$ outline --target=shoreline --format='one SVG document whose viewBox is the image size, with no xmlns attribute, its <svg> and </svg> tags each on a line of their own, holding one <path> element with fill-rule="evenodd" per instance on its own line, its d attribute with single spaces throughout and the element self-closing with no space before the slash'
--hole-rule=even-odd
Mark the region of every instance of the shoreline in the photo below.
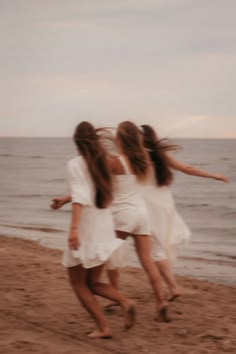
<svg viewBox="0 0 236 354">
<path fill-rule="evenodd" d="M 179 276 L 206 281 L 217 284 L 236 286 L 236 277 L 235 273 L 236 261 L 235 256 L 217 253 L 216 256 L 206 257 L 193 254 L 191 255 L 187 255 L 183 247 L 183 251 L 174 263 L 174 272 Z M 35 242 L 36 244 L 44 247 L 47 249 L 64 250 L 67 235 L 67 231 L 63 228 L 50 227 L 45 225 L 38 226 L 34 225 L 22 225 L 18 224 L 13 225 L 0 223 L 0 236 L 7 237 L 13 239 L 27 240 Z M 136 260 L 131 264 L 136 266 Z"/>
<path fill-rule="evenodd" d="M 236 306 L 235 302 L 236 294 L 236 287 L 216 284 L 180 276 L 178 278 L 183 294 L 176 302 L 170 304 L 170 314 L 174 321 L 169 324 L 154 321 L 155 313 L 155 302 L 145 274 L 141 269 L 128 268 L 121 271 L 121 289 L 125 295 L 135 300 L 137 304 L 137 322 L 135 328 L 128 332 L 124 332 L 122 327 L 123 321 L 120 311 L 116 310 L 113 314 L 106 314 L 107 319 L 113 331 L 114 338 L 108 341 L 87 339 L 86 332 L 94 329 L 94 323 L 78 303 L 69 285 L 65 269 L 61 264 L 61 251 L 47 248 L 31 241 L 1 236 L 0 256 L 1 268 L 1 286 L 3 295 L 0 301 L 1 318 L 0 323 L 0 349 L 4 354 L 29 353 L 48 354 L 54 353 L 63 354 L 81 353 L 98 354 L 107 354 L 112 352 L 116 354 L 156 353 L 167 354 L 188 354 L 236 352 Z M 107 302 L 103 299 L 99 300 L 102 306 Z"/>
</svg>

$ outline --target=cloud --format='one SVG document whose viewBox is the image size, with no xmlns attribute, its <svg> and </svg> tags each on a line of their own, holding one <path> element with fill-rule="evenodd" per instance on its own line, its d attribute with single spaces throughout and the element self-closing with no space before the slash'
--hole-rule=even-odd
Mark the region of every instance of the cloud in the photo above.
<svg viewBox="0 0 236 354">
<path fill-rule="evenodd" d="M 4 120 L 13 121 L 20 118 L 29 128 L 29 134 L 47 134 L 50 127 L 44 128 L 44 122 L 54 122 L 56 118 L 66 122 L 74 121 L 74 117 L 85 117 L 101 124 L 111 120 L 115 123 L 123 119 L 131 118 L 141 123 L 144 119 L 150 122 L 160 121 L 163 132 L 169 129 L 177 134 L 193 134 L 212 117 L 218 117 L 223 121 L 228 118 L 231 128 L 236 114 L 235 99 L 234 95 L 236 80 L 235 66 L 236 56 L 236 45 L 234 37 L 236 30 L 235 17 L 236 3 L 232 0 L 227 0 L 227 4 L 222 0 L 195 1 L 179 0 L 67 0 L 20 0 L 0 1 L 0 14 L 1 24 L 0 39 L 2 43 L 0 61 L 0 90 L 2 101 L 0 109 L 1 125 L 1 132 L 16 135 L 19 128 L 5 128 Z M 208 134 L 219 134 L 217 126 L 221 126 L 222 134 L 227 130 L 217 119 L 218 125 Z M 40 119 L 43 128 L 34 129 L 34 121 Z M 61 123 L 56 134 L 61 134 L 67 123 Z M 196 117 L 211 117 L 205 122 Z"/>
<path fill-rule="evenodd" d="M 232 117 L 224 117 L 224 119 L 221 117 L 197 116 L 193 116 L 191 117 L 180 118 L 176 122 L 172 124 L 167 127 L 168 135 L 174 137 L 179 136 L 184 137 L 207 138 L 207 137 L 212 138 L 236 138 L 236 120 Z"/>
</svg>

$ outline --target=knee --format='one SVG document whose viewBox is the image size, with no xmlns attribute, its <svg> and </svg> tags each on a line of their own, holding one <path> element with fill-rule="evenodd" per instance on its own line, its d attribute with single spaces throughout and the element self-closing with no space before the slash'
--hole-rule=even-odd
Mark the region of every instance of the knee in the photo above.
<svg viewBox="0 0 236 354">
<path fill-rule="evenodd" d="M 91 279 L 88 279 L 86 284 L 89 289 L 92 293 L 94 293 L 95 281 Z"/>
<path fill-rule="evenodd" d="M 78 281 L 72 281 L 70 282 L 72 287 L 74 291 L 78 294 L 82 293 L 85 288 L 86 288 L 86 284 L 82 284 Z"/>
<path fill-rule="evenodd" d="M 79 294 L 78 295 L 82 293 L 84 288 L 85 287 L 78 284 L 74 283 L 73 285 L 72 283 L 72 287 L 75 293 Z"/>
<path fill-rule="evenodd" d="M 94 280 L 90 280 L 87 285 L 90 290 L 93 294 L 96 294 L 97 292 L 97 287 L 99 284 L 100 283 Z"/>
<path fill-rule="evenodd" d="M 75 290 L 79 287 L 77 286 L 79 286 L 78 281 L 72 280 L 70 278 L 70 284 L 74 291 Z"/>
</svg>

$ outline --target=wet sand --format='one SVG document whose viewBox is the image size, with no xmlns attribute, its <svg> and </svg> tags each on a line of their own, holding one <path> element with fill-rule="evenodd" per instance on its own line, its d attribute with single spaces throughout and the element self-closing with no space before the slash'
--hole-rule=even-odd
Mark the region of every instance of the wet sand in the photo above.
<svg viewBox="0 0 236 354">
<path fill-rule="evenodd" d="M 155 304 L 151 289 L 142 270 L 129 268 L 122 271 L 121 282 L 123 292 L 137 302 L 137 322 L 135 328 L 127 332 L 123 331 L 123 319 L 118 308 L 114 313 L 106 314 L 114 336 L 111 340 L 90 339 L 86 338 L 86 332 L 94 329 L 94 323 L 78 303 L 68 283 L 65 269 L 61 265 L 61 251 L 47 249 L 29 241 L 7 238 L 2 236 L 0 248 L 1 277 L 0 320 L 0 352 L 6 354 L 33 353 L 44 354 L 61 353 L 66 354 L 79 353 L 98 354 L 157 353 L 164 354 L 236 353 L 236 287 L 224 286 L 182 277 L 177 277 L 183 290 L 183 296 L 174 303 L 170 304 L 170 314 L 174 321 L 168 324 L 155 321 Z M 107 302 L 101 299 L 102 306 Z"/>
</svg>

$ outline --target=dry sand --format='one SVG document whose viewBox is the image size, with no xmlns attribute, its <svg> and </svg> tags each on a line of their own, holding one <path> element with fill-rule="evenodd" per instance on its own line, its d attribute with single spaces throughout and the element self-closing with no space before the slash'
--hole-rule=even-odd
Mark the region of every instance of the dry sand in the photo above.
<svg viewBox="0 0 236 354">
<path fill-rule="evenodd" d="M 1 267 L 0 330 L 0 352 L 4 354 L 34 353 L 47 354 L 73 353 L 104 354 L 150 353 L 170 354 L 232 353 L 236 353 L 236 287 L 223 286 L 181 277 L 178 278 L 184 292 L 183 296 L 170 305 L 170 313 L 173 318 L 173 322 L 168 324 L 155 321 L 155 304 L 151 289 L 142 270 L 136 269 L 127 269 L 122 271 L 121 280 L 123 292 L 128 296 L 136 300 L 138 314 L 136 327 L 127 333 L 122 330 L 123 319 L 118 309 L 107 317 L 114 334 L 114 338 L 110 340 L 88 339 L 85 333 L 95 328 L 93 322 L 87 314 L 78 303 L 68 283 L 65 269 L 60 265 L 61 257 L 60 251 L 46 249 L 32 242 L 1 237 L 0 256 Z M 101 306 L 107 302 L 101 299 Z"/>
</svg>

